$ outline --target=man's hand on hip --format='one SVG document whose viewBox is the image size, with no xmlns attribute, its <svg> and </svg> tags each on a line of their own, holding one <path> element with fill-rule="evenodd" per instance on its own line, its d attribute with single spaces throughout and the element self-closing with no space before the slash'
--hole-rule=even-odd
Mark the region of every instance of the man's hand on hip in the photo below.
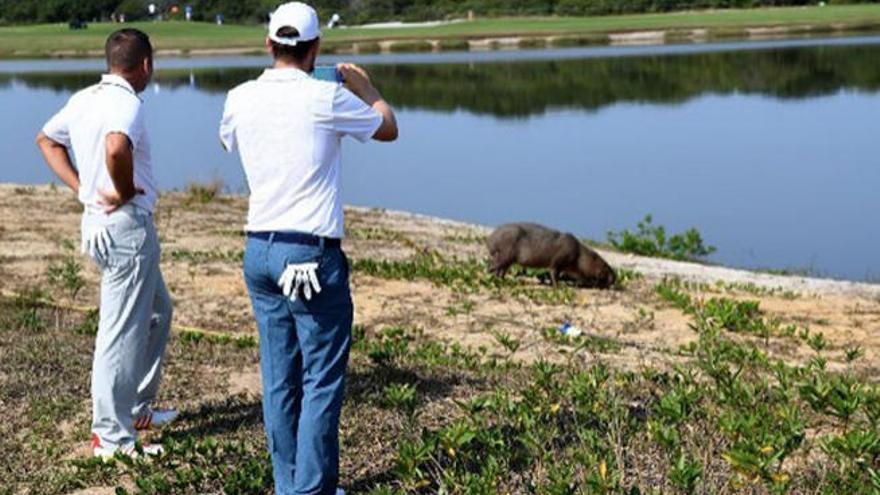
<svg viewBox="0 0 880 495">
<path fill-rule="evenodd" d="M 124 198 L 120 196 L 118 192 L 102 189 L 98 189 L 99 198 L 98 203 L 105 207 L 105 213 L 109 214 L 114 212 L 127 203 L 135 196 Z M 142 195 L 146 192 L 141 188 L 135 188 L 135 195 Z"/>
</svg>

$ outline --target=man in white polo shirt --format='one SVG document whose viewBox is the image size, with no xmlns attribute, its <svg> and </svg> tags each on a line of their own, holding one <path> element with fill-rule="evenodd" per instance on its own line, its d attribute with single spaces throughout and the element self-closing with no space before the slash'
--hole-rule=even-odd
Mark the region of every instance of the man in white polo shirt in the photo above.
<svg viewBox="0 0 880 495">
<path fill-rule="evenodd" d="M 109 73 L 98 83 L 74 94 L 64 108 L 47 122 L 37 137 L 37 143 L 47 163 L 63 182 L 76 192 L 84 207 L 82 222 L 82 247 L 95 261 L 102 273 L 100 310 L 91 381 L 93 407 L 92 444 L 95 456 L 108 457 L 118 452 L 134 456 L 138 430 L 169 422 L 178 414 L 174 411 L 155 411 L 150 408 L 158 392 L 163 357 L 172 319 L 172 304 L 159 267 L 160 249 L 152 219 L 157 193 L 152 170 L 149 140 L 144 126 L 143 103 L 138 95 L 148 85 L 153 71 L 151 42 L 145 33 L 134 29 L 123 29 L 110 35 L 105 45 Z M 144 445 L 145 454 L 161 453 L 159 445 Z"/>
<path fill-rule="evenodd" d="M 280 6 L 271 16 L 267 45 L 276 62 L 257 79 L 245 83 L 229 92 L 220 131 L 221 139 L 227 151 L 239 150 L 250 191 L 244 271 L 260 333 L 264 420 L 272 459 L 276 494 L 338 494 L 338 427 L 351 335 L 353 312 L 349 283 L 349 264 L 339 245 L 345 228 L 340 190 L 342 137 L 351 136 L 362 142 L 370 140 L 391 141 L 397 138 L 397 125 L 393 111 L 370 82 L 365 70 L 347 63 L 337 66 L 346 84 L 320 81 L 311 77 L 320 45 L 320 29 L 314 9 L 297 1 Z"/>
</svg>

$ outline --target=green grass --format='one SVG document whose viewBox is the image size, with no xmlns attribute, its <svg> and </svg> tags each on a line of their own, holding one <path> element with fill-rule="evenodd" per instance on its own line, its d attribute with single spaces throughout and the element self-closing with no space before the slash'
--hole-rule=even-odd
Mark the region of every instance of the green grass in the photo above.
<svg viewBox="0 0 880 495">
<path fill-rule="evenodd" d="M 492 18 L 433 27 L 385 29 L 343 28 L 324 32 L 328 47 L 381 40 L 461 39 L 500 36 L 573 36 L 637 30 L 676 30 L 706 28 L 729 34 L 746 27 L 811 25 L 818 28 L 839 24 L 850 29 L 865 29 L 880 25 L 880 5 L 851 5 L 843 6 L 682 12 L 676 13 L 588 17 Z M 107 35 L 120 26 L 115 24 L 91 24 L 87 30 L 71 31 L 63 24 L 7 27 L 0 28 L 0 56 L 44 56 L 61 53 L 71 55 L 100 51 Z M 131 23 L 126 26 L 141 28 L 150 34 L 158 50 L 195 50 L 236 48 L 263 52 L 264 30 L 262 26 L 227 25 L 220 27 L 207 23 L 164 22 L 160 23 Z"/>
<path fill-rule="evenodd" d="M 880 21 L 880 6 L 876 5 L 846 6 L 730 10 L 586 17 L 540 17 L 484 19 L 429 28 L 355 29 L 342 29 L 329 33 L 328 40 L 338 41 L 360 38 L 381 38 L 462 37 L 528 35 L 557 35 L 615 31 L 658 29 L 724 28 L 755 26 L 840 23 L 862 24 Z"/>
<path fill-rule="evenodd" d="M 792 493 L 877 493 L 880 488 L 880 388 L 853 371 L 829 371 L 816 344 L 816 358 L 802 364 L 779 362 L 754 343 L 733 337 L 724 319 L 690 313 L 696 338 L 685 359 L 667 370 L 646 366 L 633 373 L 590 359 L 539 360 L 528 364 L 435 341 L 417 329 L 400 327 L 370 329 L 356 326 L 342 425 L 342 484 L 350 493 L 413 495 L 432 493 L 509 494 Z M 165 446 L 166 455 L 154 460 L 130 462 L 119 459 L 106 463 L 69 455 L 71 448 L 87 439 L 89 426 L 88 377 L 92 338 L 74 330 L 81 317 L 33 305 L 27 299 L 0 301 L 0 346 L 7 350 L 0 367 L 0 400 L 7 404 L 7 420 L 0 424 L 0 444 L 6 456 L 0 470 L 0 493 L 60 494 L 95 486 L 117 487 L 116 493 L 159 494 L 264 494 L 273 488 L 257 397 L 249 394 L 225 395 L 226 376 L 245 368 L 255 369 L 256 350 L 249 346 L 230 346 L 231 341 L 180 334 L 170 342 L 162 399 L 183 406 L 180 421 L 153 436 Z M 621 348 L 614 340 L 586 338 L 576 344 L 586 350 L 615 353 Z M 17 323 L 22 312 L 35 313 L 40 320 L 59 320 L 59 325 L 31 327 Z M 519 348 L 519 341 L 499 332 L 495 337 L 511 355 Z M 763 318 L 750 308 L 737 316 L 746 327 Z M 668 281 L 669 290 L 685 293 L 683 287 Z"/>
<path fill-rule="evenodd" d="M 365 258 L 355 260 L 352 267 L 355 272 L 384 279 L 401 280 L 427 280 L 438 286 L 450 288 L 460 294 L 473 293 L 483 291 L 500 298 L 509 297 L 524 299 L 540 304 L 553 305 L 570 305 L 575 301 L 576 293 L 572 287 L 561 285 L 557 287 L 543 287 L 530 283 L 530 279 L 535 279 L 535 273 L 517 271 L 502 279 L 490 273 L 485 263 L 475 259 L 443 259 L 437 252 L 426 254 L 420 254 L 409 259 L 396 261 Z"/>
</svg>

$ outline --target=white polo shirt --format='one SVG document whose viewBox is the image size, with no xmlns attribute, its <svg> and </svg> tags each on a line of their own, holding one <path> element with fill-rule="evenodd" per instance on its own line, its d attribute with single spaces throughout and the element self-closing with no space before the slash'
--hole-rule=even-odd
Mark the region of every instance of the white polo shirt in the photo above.
<svg viewBox="0 0 880 495">
<path fill-rule="evenodd" d="M 137 196 L 130 202 L 150 212 L 154 210 L 158 194 L 153 175 L 149 140 L 144 123 L 143 103 L 129 83 L 122 77 L 115 75 L 103 75 L 100 83 L 81 90 L 71 97 L 65 107 L 47 122 L 42 130 L 51 139 L 65 146 L 70 150 L 79 174 L 80 184 L 79 199 L 88 211 L 97 212 L 103 211 L 104 207 L 99 204 L 99 190 L 115 190 L 108 171 L 106 161 L 106 136 L 111 133 L 124 133 L 133 145 L 134 185 L 143 189 L 145 194 Z"/>
<path fill-rule="evenodd" d="M 340 187 L 341 171 L 341 138 L 347 135 L 364 142 L 371 139 L 383 122 L 383 116 L 340 84 L 316 80 L 299 69 L 267 69 L 258 79 L 244 83 L 229 92 L 220 129 L 220 139 L 228 152 L 238 149 L 250 190 L 249 209 L 246 230 L 250 232 L 281 231 L 301 232 L 329 238 L 343 238 L 344 222 Z"/>
</svg>

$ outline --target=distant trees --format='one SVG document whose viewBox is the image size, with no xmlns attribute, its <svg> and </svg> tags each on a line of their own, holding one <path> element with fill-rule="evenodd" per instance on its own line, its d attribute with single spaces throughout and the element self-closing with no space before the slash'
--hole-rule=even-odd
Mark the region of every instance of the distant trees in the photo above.
<svg viewBox="0 0 880 495">
<path fill-rule="evenodd" d="M 0 0 L 0 19 L 12 23 L 55 22 L 65 22 L 75 19 L 98 19 L 108 17 L 119 4 L 119 0 Z"/>
<path fill-rule="evenodd" d="M 462 111 L 504 118 L 519 118 L 542 114 L 553 109 L 595 110 L 618 104 L 677 104 L 704 95 L 757 95 L 782 99 L 811 98 L 843 92 L 880 92 L 880 48 L 866 45 L 764 50 L 738 50 L 679 55 L 661 55 L 479 64 L 453 63 L 402 65 L 378 64 L 368 68 L 383 93 L 400 108 L 448 112 Z M 190 69 L 163 69 L 161 86 L 171 88 L 195 84 L 200 91 L 220 94 L 260 74 L 261 68 L 196 69 L 194 80 Z M 93 83 L 94 75 L 89 73 L 0 73 L 0 85 L 16 83 L 29 87 L 69 92 Z"/>
<path fill-rule="evenodd" d="M 312 0 L 322 17 L 326 18 L 335 13 L 340 13 L 346 23 L 355 24 L 372 21 L 403 20 L 411 21 L 440 19 L 464 16 L 470 11 L 482 16 L 519 15 L 595 15 L 646 12 L 661 12 L 687 9 L 732 8 L 815 4 L 820 0 Z M 222 13 L 227 20 L 252 23 L 265 21 L 268 15 L 282 0 L 46 0 L 0 0 L 0 21 L 12 23 L 64 22 L 75 18 L 88 20 L 108 19 L 112 13 L 125 13 L 128 20 L 146 17 L 148 3 L 155 3 L 164 12 L 174 5 L 182 8 L 188 4 L 194 7 L 194 17 L 198 20 L 212 20 L 217 13 Z M 876 3 L 880 0 L 826 0 L 830 3 Z"/>
</svg>

